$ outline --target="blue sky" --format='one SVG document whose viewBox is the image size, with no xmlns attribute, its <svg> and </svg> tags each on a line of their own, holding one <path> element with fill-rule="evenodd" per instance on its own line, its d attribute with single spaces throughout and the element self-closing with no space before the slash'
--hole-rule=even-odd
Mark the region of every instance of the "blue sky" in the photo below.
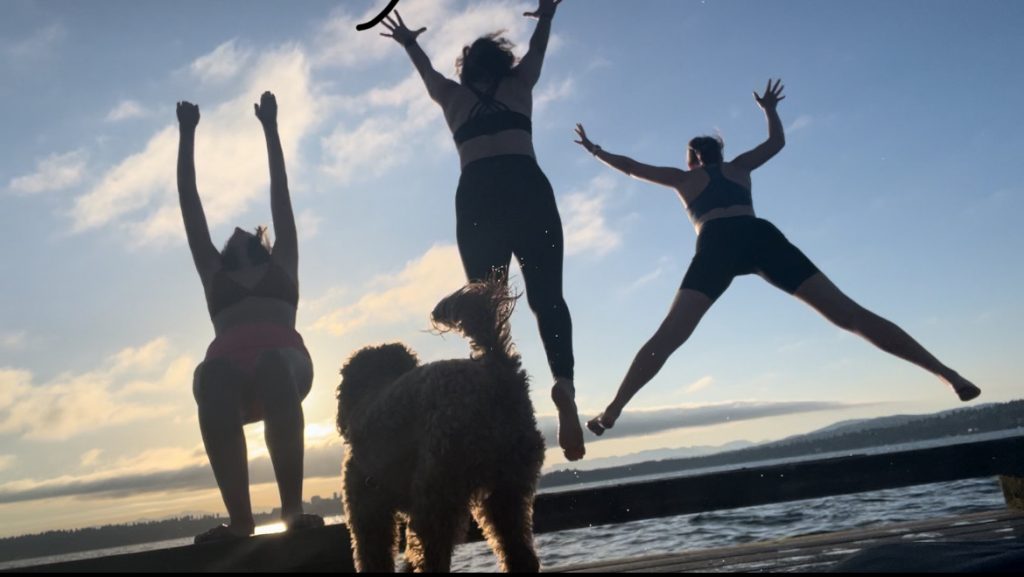
<svg viewBox="0 0 1024 577">
<path fill-rule="evenodd" d="M 302 296 L 298 323 L 315 361 L 316 380 L 307 401 L 307 496 L 337 491 L 340 444 L 332 427 L 337 370 L 350 353 L 367 344 L 401 339 L 427 360 L 466 355 L 465 342 L 426 333 L 432 304 L 463 281 L 454 242 L 454 195 L 459 163 L 438 108 L 429 100 L 402 49 L 373 32 L 353 30 L 383 8 L 385 1 L 52 2 L 7 0 L 0 28 L 0 116 L 5 130 L 0 158 L 0 223 L 9 246 L 0 265 L 0 511 L 4 535 L 222 508 L 201 447 L 190 377 L 213 333 L 185 242 L 174 188 L 175 100 L 190 99 L 203 109 L 197 140 L 198 183 L 218 246 L 234 227 L 270 223 L 265 148 L 251 107 L 263 90 L 275 91 L 295 210 L 299 216 Z M 699 133 L 722 133 L 730 157 L 763 141 L 766 125 L 750 94 L 770 77 L 782 77 L 788 98 L 779 106 L 788 137 L 786 150 L 754 174 L 755 210 L 777 225 L 851 297 L 904 327 L 941 359 L 984 388 L 983 401 L 1019 399 L 1020 306 L 1023 190 L 1016 169 L 1024 158 L 1019 63 L 1024 5 L 1011 1 L 808 2 L 804 1 L 565 0 L 555 20 L 553 41 L 535 97 L 535 143 L 540 163 L 555 187 L 567 237 L 566 296 L 574 318 L 579 402 L 587 418 L 609 401 L 635 352 L 662 320 L 692 254 L 695 234 L 672 191 L 628 179 L 599 164 L 572 142 L 572 126 L 582 121 L 595 143 L 652 164 L 682 165 L 686 140 Z M 690 340 L 637 398 L 621 423 L 637 423 L 588 446 L 592 460 L 649 449 L 781 438 L 844 419 L 954 408 L 955 396 L 932 377 L 829 325 L 804 305 L 755 277 L 742 277 L 722 297 Z M 460 47 L 482 33 L 504 28 L 523 52 L 534 24 L 519 15 L 534 4 L 502 0 L 402 0 L 399 6 L 409 25 L 429 27 L 420 40 L 440 71 L 451 76 Z M 542 427 L 551 432 L 550 381 L 534 319 L 523 302 L 512 329 L 533 380 Z M 257 509 L 278 504 L 257 425 L 249 433 Z M 547 467 L 565 466 L 560 451 L 550 450 Z"/>
</svg>

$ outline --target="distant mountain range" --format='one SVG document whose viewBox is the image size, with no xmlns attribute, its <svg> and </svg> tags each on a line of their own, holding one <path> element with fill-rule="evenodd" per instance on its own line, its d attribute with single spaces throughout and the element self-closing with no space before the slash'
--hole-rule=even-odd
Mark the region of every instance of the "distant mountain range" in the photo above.
<svg viewBox="0 0 1024 577">
<path fill-rule="evenodd" d="M 551 472 L 541 477 L 541 489 L 583 483 L 600 482 L 639 476 L 663 474 L 777 459 L 787 459 L 839 452 L 849 452 L 908 443 L 952 438 L 959 436 L 1017 430 L 1024 435 L 1024 400 L 1005 403 L 980 405 L 925 415 L 902 415 L 839 422 L 811 433 L 766 443 L 738 441 L 715 447 L 704 446 L 644 451 L 628 455 L 587 461 L 585 467 Z M 209 516 L 184 516 L 179 518 L 67 531 L 53 531 L 40 534 L 0 539 L 0 562 L 188 537 L 226 520 Z M 306 509 L 326 516 L 341 514 L 341 505 L 336 495 L 325 500 L 315 496 Z M 276 521 L 277 515 L 272 512 L 260 516 L 259 523 Z"/>
<path fill-rule="evenodd" d="M 654 475 L 762 461 L 794 458 L 949 438 L 966 435 L 1018 429 L 1024 427 L 1024 401 L 1012 401 L 1007 403 L 987 404 L 923 415 L 900 415 L 839 422 L 813 432 L 772 442 L 736 447 L 731 443 L 716 451 L 706 447 L 699 448 L 704 454 L 683 454 L 689 449 L 678 449 L 680 455 L 672 455 L 672 450 L 657 451 L 666 456 L 659 459 L 640 459 L 641 453 L 616 458 L 621 463 L 593 470 L 578 468 L 551 472 L 541 477 L 541 489 L 581 483 L 599 482 L 631 477 Z"/>
</svg>

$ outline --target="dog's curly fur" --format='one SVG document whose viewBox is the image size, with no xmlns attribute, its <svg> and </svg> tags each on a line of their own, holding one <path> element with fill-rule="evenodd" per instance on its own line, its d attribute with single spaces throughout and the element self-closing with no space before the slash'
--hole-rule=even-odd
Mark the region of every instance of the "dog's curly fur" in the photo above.
<svg viewBox="0 0 1024 577">
<path fill-rule="evenodd" d="M 444 360 L 420 366 L 415 355 L 400 343 L 365 348 L 353 355 L 341 370 L 342 381 L 338 388 L 338 428 L 347 443 L 343 466 L 343 493 L 355 564 L 358 571 L 393 571 L 398 537 L 398 521 L 406 521 L 406 568 L 419 571 L 449 571 L 453 546 L 464 537 L 472 514 L 495 552 L 504 571 L 539 571 L 539 562 L 533 545 L 532 506 L 544 454 L 544 441 L 538 429 L 528 391 L 528 381 L 509 337 L 508 322 L 515 300 L 504 283 L 473 283 L 441 301 L 431 314 L 436 328 L 459 331 L 470 340 L 473 353 L 470 359 Z"/>
</svg>

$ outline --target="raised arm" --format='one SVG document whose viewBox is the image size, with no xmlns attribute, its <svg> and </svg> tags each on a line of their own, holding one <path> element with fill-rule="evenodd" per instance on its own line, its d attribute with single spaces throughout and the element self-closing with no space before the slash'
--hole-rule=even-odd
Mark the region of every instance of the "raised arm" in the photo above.
<svg viewBox="0 0 1024 577">
<path fill-rule="evenodd" d="M 180 133 L 177 166 L 177 182 L 180 204 L 188 242 L 196 268 L 204 284 L 209 276 L 220 267 L 220 254 L 211 242 L 208 226 L 197 188 L 194 155 L 195 132 L 200 119 L 199 106 L 185 101 L 177 102 L 177 115 Z"/>
<path fill-rule="evenodd" d="M 768 139 L 757 147 L 740 155 L 733 160 L 731 164 L 751 171 L 761 166 L 781 151 L 785 144 L 784 130 L 777 109 L 778 102 L 785 98 L 782 94 L 781 78 L 773 86 L 770 78 L 762 97 L 754 92 L 755 100 L 765 113 L 768 123 Z"/>
<path fill-rule="evenodd" d="M 407 27 L 396 9 L 395 13 L 396 19 L 387 16 L 382 24 L 390 31 L 379 35 L 393 39 L 404 47 L 426 86 L 429 95 L 436 102 L 444 106 L 458 84 L 444 76 L 435 70 L 429 58 L 418 44 L 416 38 L 426 30 L 425 26 L 413 32 Z"/>
<path fill-rule="evenodd" d="M 516 67 L 517 76 L 531 87 L 535 86 L 539 80 L 550 36 L 551 24 L 558 6 L 562 0 L 541 0 L 538 9 L 533 12 L 527 12 L 523 16 L 537 18 L 538 22 L 530 41 L 529 49 Z"/>
<path fill-rule="evenodd" d="M 638 179 L 678 189 L 686 174 L 683 170 L 672 167 L 657 167 L 641 163 L 626 156 L 613 154 L 605 151 L 598 145 L 591 142 L 588 138 L 584 128 L 581 124 L 577 124 L 576 132 L 580 139 L 574 142 L 579 144 L 598 159 L 607 165 L 628 175 Z"/>
<path fill-rule="evenodd" d="M 270 181 L 271 206 L 275 240 L 272 254 L 274 259 L 293 274 L 297 276 L 298 255 L 296 226 L 288 186 L 283 153 L 277 125 L 277 105 L 275 96 L 269 91 L 262 93 L 259 105 L 254 103 L 255 113 L 263 127 L 267 146 Z"/>
</svg>

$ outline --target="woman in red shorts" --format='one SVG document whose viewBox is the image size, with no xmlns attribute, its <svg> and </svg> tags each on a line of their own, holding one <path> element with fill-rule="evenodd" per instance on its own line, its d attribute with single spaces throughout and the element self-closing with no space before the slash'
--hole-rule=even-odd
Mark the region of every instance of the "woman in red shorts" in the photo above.
<svg viewBox="0 0 1024 577">
<path fill-rule="evenodd" d="M 213 246 L 197 188 L 194 160 L 195 131 L 200 119 L 199 106 L 183 101 L 176 106 L 180 132 L 177 174 L 179 198 L 189 246 L 202 282 L 216 336 L 194 376 L 193 391 L 197 404 L 203 441 L 230 518 L 229 524 L 218 526 L 196 537 L 196 543 L 249 536 L 255 529 L 249 494 L 247 451 L 242 425 L 264 420 L 266 443 L 278 483 L 283 521 L 288 529 L 323 525 L 323 519 L 302 512 L 303 439 L 304 421 L 301 403 L 310 390 L 313 376 L 312 361 L 295 326 L 298 299 L 297 262 L 297 237 L 277 123 L 277 104 L 274 95 L 266 91 L 254 109 L 266 136 L 270 171 L 272 216 L 277 239 L 271 248 L 265 227 L 258 227 L 255 234 L 237 228 L 220 252 Z"/>
</svg>

